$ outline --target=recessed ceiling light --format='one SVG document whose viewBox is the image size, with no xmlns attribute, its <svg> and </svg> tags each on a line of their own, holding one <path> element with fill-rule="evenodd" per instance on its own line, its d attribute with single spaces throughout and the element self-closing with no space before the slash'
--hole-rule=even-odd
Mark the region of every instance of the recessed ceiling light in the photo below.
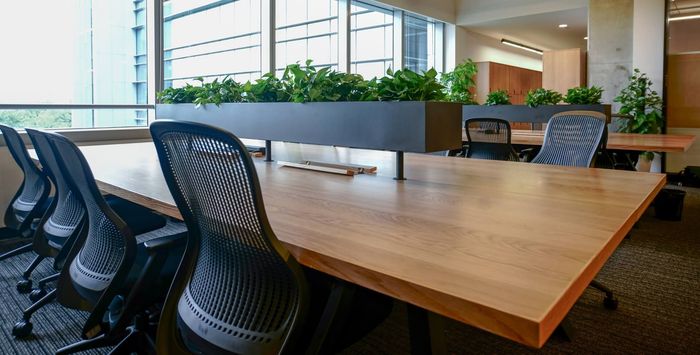
<svg viewBox="0 0 700 355">
<path fill-rule="evenodd" d="M 583 38 L 585 39 L 583 40 L 588 40 L 588 36 L 587 36 Z"/>
<path fill-rule="evenodd" d="M 567 28 L 568 26 L 568 24 L 559 24 L 558 27 L 561 28 Z"/>
</svg>

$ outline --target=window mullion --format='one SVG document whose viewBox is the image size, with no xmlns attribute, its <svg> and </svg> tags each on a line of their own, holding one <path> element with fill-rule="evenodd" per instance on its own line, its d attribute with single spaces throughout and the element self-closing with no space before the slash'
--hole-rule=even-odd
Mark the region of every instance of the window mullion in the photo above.
<svg viewBox="0 0 700 355">
<path fill-rule="evenodd" d="M 351 73 L 351 31 L 351 0 L 338 0 L 338 53 L 338 70 L 341 72 Z"/>
</svg>

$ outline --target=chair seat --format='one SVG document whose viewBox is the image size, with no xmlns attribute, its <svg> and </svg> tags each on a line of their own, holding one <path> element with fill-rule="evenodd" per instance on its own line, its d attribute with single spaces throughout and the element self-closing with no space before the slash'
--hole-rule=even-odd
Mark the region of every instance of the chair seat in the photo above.
<svg viewBox="0 0 700 355">
<path fill-rule="evenodd" d="M 167 221 L 164 217 L 153 212 L 149 209 L 139 205 L 115 196 L 110 195 L 105 198 L 110 206 L 124 221 L 129 227 L 134 235 L 138 235 L 150 232 L 163 227 L 166 225 Z"/>
</svg>

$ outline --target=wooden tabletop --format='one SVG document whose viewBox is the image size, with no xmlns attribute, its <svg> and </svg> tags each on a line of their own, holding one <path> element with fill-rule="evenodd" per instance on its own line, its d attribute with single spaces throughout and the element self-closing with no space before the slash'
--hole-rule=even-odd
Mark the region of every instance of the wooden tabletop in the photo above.
<svg viewBox="0 0 700 355">
<path fill-rule="evenodd" d="M 613 150 L 623 150 L 645 152 L 643 151 L 666 152 L 684 152 L 688 150 L 695 140 L 695 135 L 648 134 L 638 134 L 609 132 L 608 137 L 607 148 Z M 513 144 L 532 145 L 542 145 L 544 137 L 544 131 L 517 130 L 513 130 L 511 139 Z"/>
<path fill-rule="evenodd" d="M 541 347 L 664 184 L 665 175 L 633 172 L 563 167 L 410 154 L 405 155 L 407 181 L 393 181 L 393 154 L 389 153 L 282 143 L 274 143 L 274 159 L 331 161 L 378 166 L 378 175 L 343 176 L 285 167 L 255 159 L 268 215 L 274 231 L 302 264 L 530 346 Z M 152 142 L 82 147 L 101 189 L 174 217 L 180 216 L 165 184 Z"/>
</svg>

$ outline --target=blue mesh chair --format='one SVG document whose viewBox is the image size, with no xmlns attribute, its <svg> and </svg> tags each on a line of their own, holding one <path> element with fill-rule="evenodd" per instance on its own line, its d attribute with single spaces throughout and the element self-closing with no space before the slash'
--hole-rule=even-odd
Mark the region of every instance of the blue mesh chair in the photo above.
<svg viewBox="0 0 700 355">
<path fill-rule="evenodd" d="M 166 181 L 189 230 L 187 248 L 163 308 L 157 334 L 157 351 L 164 354 L 217 353 L 259 354 L 332 352 L 363 335 L 388 314 L 389 307 L 380 307 L 370 312 L 373 316 L 382 315 L 373 319 L 365 318 L 356 326 L 347 327 L 345 316 L 359 316 L 365 308 L 353 307 L 353 303 L 365 305 L 380 305 L 381 299 L 340 282 L 332 284 L 329 297 L 321 297 L 323 276 L 302 268 L 275 235 L 266 216 L 261 189 L 253 162 L 242 142 L 228 132 L 201 124 L 158 120 L 150 128 Z M 324 310 L 309 305 L 324 305 Z M 344 340 L 338 334 L 348 335 Z"/>
<path fill-rule="evenodd" d="M 588 167 L 592 166 L 599 150 L 603 149 L 607 140 L 607 125 L 606 116 L 600 112 L 586 111 L 569 111 L 554 115 L 548 123 L 542 148 L 537 156 L 533 159 L 531 163 L 580 167 Z M 590 286 L 605 293 L 604 306 L 610 309 L 617 309 L 618 301 L 611 290 L 597 281 L 592 281 Z"/>
<path fill-rule="evenodd" d="M 464 128 L 468 139 L 465 157 L 470 158 L 493 160 L 514 161 L 518 161 L 517 155 L 511 144 L 511 128 L 509 122 L 505 120 L 492 118 L 473 118 L 465 121 Z"/>
<path fill-rule="evenodd" d="M 51 190 L 51 184 L 46 174 L 33 162 L 28 153 L 25 145 L 18 133 L 11 127 L 4 125 L 0 125 L 0 129 L 10 152 L 13 158 L 23 173 L 23 180 L 20 187 L 12 199 L 11 204 L 6 211 L 4 218 L 5 227 L 0 229 L 0 240 L 6 240 L 19 238 L 29 240 L 34 233 L 36 221 L 44 214 L 51 200 L 48 196 Z M 34 268 L 42 261 L 43 257 L 36 256 L 22 275 L 22 279 L 17 284 L 17 290 L 21 293 L 31 292 L 32 284 L 29 278 Z M 0 261 L 17 255 L 33 251 L 33 243 L 28 243 L 18 248 L 0 255 Z"/>
<path fill-rule="evenodd" d="M 543 144 L 539 152 L 531 163 L 581 167 L 590 167 L 593 163 L 597 153 L 603 146 L 607 138 L 606 117 L 603 113 L 589 111 L 569 111 L 556 114 L 548 122 Z"/>
<path fill-rule="evenodd" d="M 153 233 L 146 233 L 165 226 L 166 219 L 132 203 L 127 209 L 132 212 L 122 216 L 101 195 L 87 162 L 78 148 L 68 138 L 52 133 L 43 133 L 49 142 L 61 172 L 68 182 L 68 189 L 77 195 L 86 214 L 84 222 L 65 260 L 65 266 L 61 270 L 56 288 L 47 294 L 24 312 L 23 317 L 13 328 L 13 335 L 20 337 L 30 335 L 32 328 L 30 317 L 36 310 L 56 298 L 62 306 L 91 312 L 81 334 L 84 340 L 61 349 L 57 353 L 70 353 L 105 346 L 116 345 L 128 336 L 141 337 L 144 329 L 128 328 L 135 317 L 144 317 L 145 308 L 163 299 L 180 257 L 176 248 L 184 246 L 184 235 L 158 237 Z"/>
</svg>

